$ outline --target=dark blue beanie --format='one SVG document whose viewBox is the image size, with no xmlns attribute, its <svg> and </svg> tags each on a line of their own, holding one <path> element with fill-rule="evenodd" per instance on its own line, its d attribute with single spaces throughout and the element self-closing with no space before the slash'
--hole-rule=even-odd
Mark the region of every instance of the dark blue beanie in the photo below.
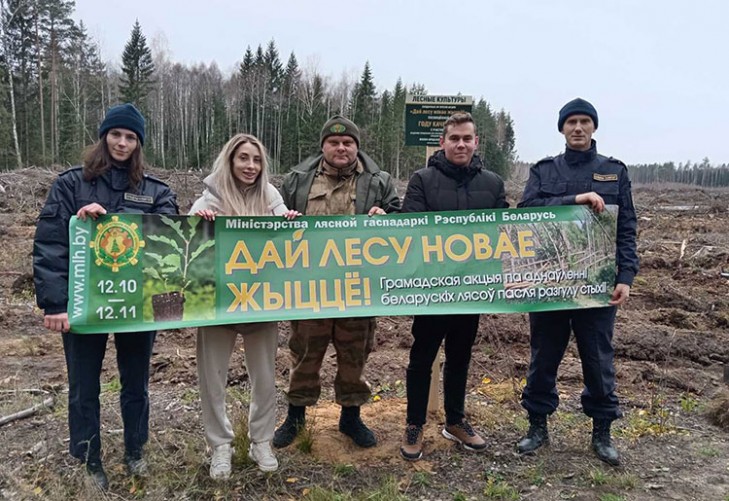
<svg viewBox="0 0 729 501">
<path fill-rule="evenodd" d="M 141 145 L 144 145 L 145 127 L 145 119 L 137 108 L 129 102 L 111 107 L 107 110 L 106 115 L 99 128 L 99 139 L 112 128 L 123 128 L 135 132 Z"/>
<path fill-rule="evenodd" d="M 581 98 L 576 98 L 563 106 L 559 112 L 558 125 L 558 129 L 561 133 L 566 120 L 571 116 L 577 114 L 583 114 L 591 117 L 596 131 L 598 127 L 598 115 L 596 110 L 591 103 Z"/>
</svg>

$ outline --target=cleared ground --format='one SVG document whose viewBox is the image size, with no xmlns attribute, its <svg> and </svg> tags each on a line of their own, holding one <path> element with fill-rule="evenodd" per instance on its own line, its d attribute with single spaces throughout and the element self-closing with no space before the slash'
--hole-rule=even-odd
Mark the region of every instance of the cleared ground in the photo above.
<svg viewBox="0 0 729 501">
<path fill-rule="evenodd" d="M 103 377 L 103 455 L 112 482 L 109 499 L 443 499 L 625 500 L 666 499 L 729 500 L 729 387 L 723 381 L 724 366 L 729 363 L 729 279 L 721 274 L 729 271 L 729 192 L 674 185 L 634 188 L 639 218 L 639 251 L 643 268 L 632 289 L 630 303 L 619 312 L 615 338 L 619 391 L 626 417 L 616 424 L 616 443 L 622 454 L 623 466 L 613 469 L 596 460 L 589 449 L 590 422 L 580 411 L 581 369 L 575 345 L 571 345 L 560 371 L 561 408 L 551 421 L 552 446 L 529 458 L 514 454 L 514 444 L 528 426 L 518 399 L 528 363 L 528 332 L 526 315 L 483 315 L 473 359 L 467 408 L 471 420 L 486 436 L 491 446 L 484 454 L 465 453 L 440 436 L 442 416 L 433 416 L 426 429 L 426 458 L 418 463 L 406 463 L 397 455 L 405 417 L 404 380 L 410 342 L 411 317 L 388 317 L 379 319 L 376 350 L 367 365 L 367 376 L 376 393 L 372 403 L 363 409 L 364 418 L 378 436 L 379 446 L 361 451 L 337 431 L 338 409 L 332 402 L 331 388 L 335 370 L 333 352 L 324 360 L 324 396 L 312 413 L 311 438 L 277 453 L 282 467 L 274 474 L 262 474 L 240 454 L 232 480 L 222 483 L 209 481 L 201 426 L 193 330 L 160 332 L 153 357 L 151 438 L 148 449 L 154 475 L 144 483 L 134 483 L 124 475 L 115 354 L 110 342 Z M 84 473 L 68 455 L 65 371 L 60 336 L 44 330 L 32 293 L 31 254 L 35 220 L 56 171 L 30 168 L 0 175 L 0 418 L 55 396 L 55 407 L 0 427 L 0 499 L 99 499 L 101 495 L 86 484 Z M 248 380 L 241 351 L 236 351 L 229 375 L 230 412 L 243 424 L 248 404 Z M 201 188 L 200 174 L 159 172 L 178 191 L 182 209 L 187 209 Z M 288 373 L 287 324 L 280 324 L 277 387 L 285 389 Z M 519 194 L 520 186 L 510 189 L 512 202 Z M 286 407 L 279 393 L 280 420 Z"/>
</svg>

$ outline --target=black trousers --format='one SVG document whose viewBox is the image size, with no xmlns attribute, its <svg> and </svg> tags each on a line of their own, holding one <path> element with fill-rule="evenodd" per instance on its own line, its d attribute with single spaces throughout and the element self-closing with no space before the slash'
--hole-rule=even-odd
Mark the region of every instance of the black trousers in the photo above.
<svg viewBox="0 0 729 501">
<path fill-rule="evenodd" d="M 522 394 L 522 405 L 529 413 L 540 414 L 551 414 L 558 408 L 559 397 L 556 385 L 557 374 L 572 332 L 574 332 L 582 366 L 584 385 L 581 400 L 584 413 L 593 418 L 614 420 L 622 416 L 615 390 L 616 383 L 612 339 L 617 307 L 594 308 L 535 313 L 530 313 L 531 349 L 531 358 L 526 387 Z"/>
<path fill-rule="evenodd" d="M 407 394 L 407 424 L 425 425 L 426 419 L 432 365 L 441 344 L 445 338 L 445 362 L 443 370 L 444 402 L 447 425 L 460 423 L 464 418 L 464 408 L 467 379 L 472 349 L 478 329 L 479 315 L 441 315 L 437 316 L 415 316 L 412 328 L 414 340 L 411 350 L 406 380 Z"/>
<path fill-rule="evenodd" d="M 100 460 L 101 452 L 100 427 L 100 376 L 108 338 L 108 334 L 81 334 L 63 333 L 63 342 L 69 381 L 68 416 L 70 435 L 69 454 L 83 461 L 96 462 Z M 148 439 L 149 407 L 148 385 L 150 360 L 156 332 L 118 333 L 114 335 L 121 386 L 120 402 L 124 431 L 124 443 L 127 456 L 136 457 L 141 454 L 142 448 Z"/>
</svg>

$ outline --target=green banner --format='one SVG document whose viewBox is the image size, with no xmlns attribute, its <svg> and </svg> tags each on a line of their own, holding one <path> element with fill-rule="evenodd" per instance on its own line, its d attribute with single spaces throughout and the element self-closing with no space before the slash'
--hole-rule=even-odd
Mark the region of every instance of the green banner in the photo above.
<svg viewBox="0 0 729 501">
<path fill-rule="evenodd" d="M 452 313 L 508 313 L 607 306 L 615 278 L 615 237 L 617 206 L 610 206 L 599 216 L 581 205 L 548 208 L 483 210 L 374 216 L 304 216 L 292 221 L 271 217 L 219 217 L 212 223 L 197 217 L 124 214 L 108 215 L 84 222 L 72 217 L 70 228 L 69 317 L 73 333 L 121 332 L 292 319 Z"/>
</svg>

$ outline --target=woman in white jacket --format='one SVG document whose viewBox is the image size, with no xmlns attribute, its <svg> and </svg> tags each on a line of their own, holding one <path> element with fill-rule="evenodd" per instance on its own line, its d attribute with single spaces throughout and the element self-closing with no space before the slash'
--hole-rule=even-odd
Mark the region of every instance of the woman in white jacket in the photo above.
<svg viewBox="0 0 729 501">
<path fill-rule="evenodd" d="M 277 347 L 278 330 L 276 322 L 266 322 L 199 327 L 197 337 L 197 361 L 204 428 L 207 443 L 213 449 L 209 475 L 215 479 L 228 479 L 231 472 L 232 442 L 234 433 L 226 412 L 225 401 L 229 362 L 238 334 L 242 335 L 245 353 L 245 361 L 251 384 L 251 399 L 249 411 L 249 430 L 250 446 L 248 454 L 262 471 L 275 471 L 279 465 L 270 445 L 274 433 L 276 404 L 275 385 L 275 359 Z M 279 215 L 291 219 L 301 214 L 287 209 L 278 190 L 268 182 L 268 168 L 265 148 L 255 137 L 247 134 L 237 134 L 229 140 L 216 159 L 212 172 L 204 181 L 205 189 L 202 195 L 192 206 L 190 213 L 213 221 L 216 215 L 233 216 L 262 216 Z"/>
</svg>

